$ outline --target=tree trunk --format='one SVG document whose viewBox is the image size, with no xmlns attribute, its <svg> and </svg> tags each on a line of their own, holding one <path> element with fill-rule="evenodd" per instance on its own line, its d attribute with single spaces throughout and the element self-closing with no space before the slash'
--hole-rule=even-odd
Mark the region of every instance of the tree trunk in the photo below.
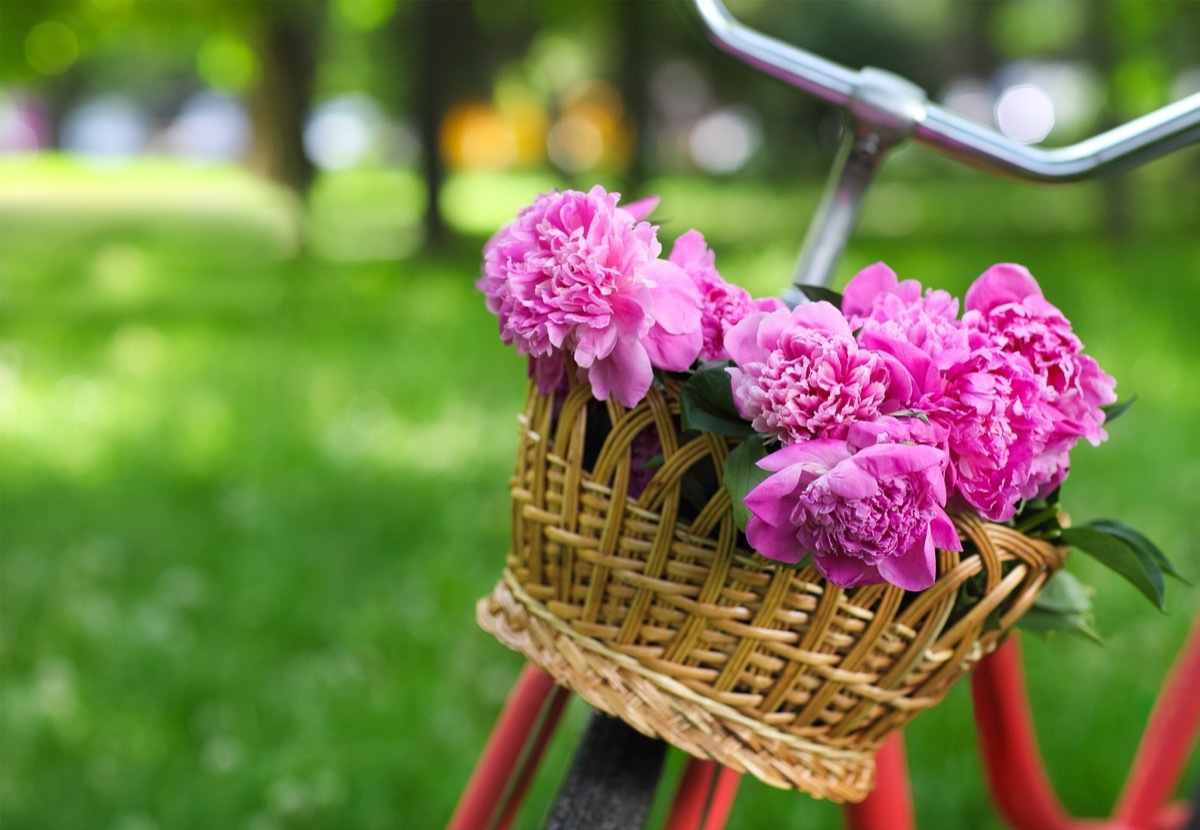
<svg viewBox="0 0 1200 830">
<path fill-rule="evenodd" d="M 418 5 L 417 31 L 419 35 L 416 59 L 417 114 L 426 197 L 424 224 L 426 245 L 435 248 L 446 248 L 450 235 L 442 214 L 440 195 L 445 178 L 445 169 L 440 148 L 440 130 L 451 96 L 450 79 L 452 68 L 448 62 L 462 59 L 462 52 L 470 50 L 470 44 L 458 42 L 456 20 L 461 23 L 472 14 L 469 4 L 447 0 L 423 0 Z"/>
<path fill-rule="evenodd" d="M 650 70 L 647 58 L 650 48 L 647 36 L 649 12 L 654 10 L 639 2 L 622 2 L 617 4 L 622 57 L 619 78 L 620 91 L 627 110 L 626 117 L 634 130 L 634 143 L 631 160 L 625 176 L 628 195 L 634 197 L 641 193 L 647 174 L 646 156 L 650 150 L 649 137 L 651 110 L 648 90 Z"/>
<path fill-rule="evenodd" d="M 302 196 L 306 194 L 314 174 L 314 168 L 303 147 L 304 122 L 310 106 L 315 77 L 319 29 L 325 6 L 324 2 L 271 5 L 270 14 L 263 15 L 258 54 L 261 74 L 259 83 L 250 96 L 249 109 L 253 133 L 247 163 L 251 170 L 267 179 L 283 184 Z"/>
</svg>

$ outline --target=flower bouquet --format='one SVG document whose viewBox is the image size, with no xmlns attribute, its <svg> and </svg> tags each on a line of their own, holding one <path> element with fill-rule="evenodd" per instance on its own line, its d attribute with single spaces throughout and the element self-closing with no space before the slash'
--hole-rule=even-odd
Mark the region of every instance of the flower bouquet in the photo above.
<svg viewBox="0 0 1200 830">
<path fill-rule="evenodd" d="M 1093 553 L 1161 605 L 1167 561 L 1149 540 L 1119 522 L 1070 527 L 1057 499 L 1076 442 L 1100 443 L 1117 407 L 1114 380 L 1101 370 L 1025 268 L 1007 264 L 992 266 L 968 289 L 961 318 L 957 299 L 874 265 L 854 276 L 841 296 L 820 288 L 794 309 L 775 299 L 757 299 L 721 278 L 703 236 L 692 229 L 678 238 L 666 259 L 649 216 L 656 199 L 620 206 L 618 196 L 597 188 L 545 194 L 488 242 L 479 285 L 507 343 L 528 357 L 531 382 L 512 484 L 513 544 L 501 582 L 479 605 L 480 625 L 593 704 L 651 736 L 777 785 L 840 801 L 860 801 L 872 787 L 874 753 L 890 733 L 933 704 L 1017 623 L 1092 635 L 1088 594 L 1062 567 L 1071 546 Z"/>
</svg>

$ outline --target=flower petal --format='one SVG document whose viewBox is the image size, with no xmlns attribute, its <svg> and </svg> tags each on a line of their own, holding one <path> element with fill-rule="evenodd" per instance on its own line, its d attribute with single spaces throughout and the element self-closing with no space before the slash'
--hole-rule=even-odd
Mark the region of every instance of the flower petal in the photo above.
<svg viewBox="0 0 1200 830">
<path fill-rule="evenodd" d="M 588 375 L 595 397 L 599 400 L 606 400 L 610 394 L 618 401 L 628 407 L 634 407 L 643 399 L 653 380 L 651 363 L 645 348 L 639 341 L 623 341 L 618 343 L 607 357 L 596 361 L 588 370 Z"/>
<path fill-rule="evenodd" d="M 879 492 L 879 482 L 877 478 L 867 472 L 853 460 L 838 465 L 826 475 L 830 490 L 834 494 L 843 499 L 850 501 L 856 501 L 870 498 Z"/>
<path fill-rule="evenodd" d="M 830 470 L 842 461 L 850 457 L 851 453 L 844 441 L 836 439 L 815 439 L 783 447 L 769 454 L 756 463 L 762 469 L 774 472 L 793 465 L 803 464 L 823 472 Z"/>
<path fill-rule="evenodd" d="M 814 553 L 814 562 L 820 572 L 832 583 L 840 588 L 847 589 L 862 585 L 876 584 L 884 580 L 877 567 L 853 557 Z"/>
<path fill-rule="evenodd" d="M 655 195 L 622 206 L 622 209 L 629 213 L 635 222 L 640 222 L 650 215 L 659 204 L 660 198 Z"/>
<path fill-rule="evenodd" d="M 744 497 L 744 503 L 754 516 L 774 526 L 786 526 L 795 505 L 797 492 L 803 489 L 802 485 L 807 477 L 809 481 L 815 476 L 800 465 L 794 465 L 770 476 L 759 484 Z"/>
<path fill-rule="evenodd" d="M 742 366 L 762 359 L 769 349 L 759 345 L 758 333 L 764 319 L 780 314 L 787 316 L 786 308 L 776 312 L 761 311 L 749 314 L 731 328 L 724 336 L 724 346 L 731 359 Z"/>
<path fill-rule="evenodd" d="M 799 562 L 808 552 L 802 548 L 796 538 L 795 528 L 789 525 L 774 526 L 752 515 L 747 525 L 747 539 L 752 549 L 764 556 L 779 561 L 792 564 Z"/>
<path fill-rule="evenodd" d="M 793 321 L 809 328 L 836 334 L 851 336 L 852 332 L 848 322 L 840 310 L 828 302 L 821 302 L 806 303 L 796 307 L 792 313 Z"/>
<path fill-rule="evenodd" d="M 1043 297 L 1042 292 L 1033 276 L 1024 266 L 1008 263 L 995 264 L 985 271 L 968 289 L 965 296 L 965 308 L 986 313 L 997 306 L 1013 303 L 1019 303 L 1029 296 Z"/>
<path fill-rule="evenodd" d="M 946 512 L 942 512 L 933 518 L 930 527 L 931 536 L 934 544 L 938 549 L 952 551 L 962 551 L 962 543 L 952 522 Z"/>
<path fill-rule="evenodd" d="M 898 277 L 891 268 L 882 262 L 877 262 L 863 269 L 850 280 L 843 293 L 842 310 L 845 315 L 866 316 L 870 314 L 875 296 L 894 290 L 898 284 Z"/>
<path fill-rule="evenodd" d="M 647 262 L 640 272 L 655 285 L 650 290 L 653 306 L 652 313 L 657 324 L 671 334 L 683 334 L 699 329 L 701 315 L 699 294 L 694 283 L 680 266 L 668 261 L 658 259 Z"/>
<path fill-rule="evenodd" d="M 669 258 L 670 262 L 683 267 L 694 264 L 711 268 L 714 263 L 714 255 L 708 248 L 704 236 L 698 231 L 693 229 L 687 231 L 675 241 Z"/>
<path fill-rule="evenodd" d="M 883 579 L 908 591 L 921 591 L 933 584 L 936 579 L 936 551 L 928 531 L 923 544 L 918 543 L 904 554 L 883 559 L 878 563 L 878 570 Z"/>
<path fill-rule="evenodd" d="M 876 444 L 862 449 L 854 457 L 854 463 L 876 479 L 884 479 L 907 475 L 940 466 L 946 459 L 945 453 L 939 447 L 909 444 Z"/>
</svg>

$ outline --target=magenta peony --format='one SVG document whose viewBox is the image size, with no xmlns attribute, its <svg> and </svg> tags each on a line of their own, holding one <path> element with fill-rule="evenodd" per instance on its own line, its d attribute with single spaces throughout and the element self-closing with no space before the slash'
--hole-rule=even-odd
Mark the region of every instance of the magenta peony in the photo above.
<svg viewBox="0 0 1200 830">
<path fill-rule="evenodd" d="M 730 329 L 750 313 L 756 311 L 772 311 L 787 308 L 778 298 L 753 299 L 749 293 L 740 287 L 727 283 L 716 270 L 714 253 L 707 247 L 703 235 L 693 229 L 676 239 L 668 260 L 682 267 L 696 286 L 700 295 L 703 344 L 700 354 L 702 360 L 725 360 L 729 357 L 724 344 L 725 338 Z"/>
<path fill-rule="evenodd" d="M 848 284 L 843 295 L 842 309 L 853 329 L 874 332 L 886 337 L 909 343 L 934 358 L 947 350 L 966 350 L 968 346 L 967 330 L 957 318 L 959 302 L 946 291 L 929 289 L 922 297 L 920 284 L 914 280 L 899 281 L 893 270 L 883 263 L 877 263 L 860 271 Z"/>
<path fill-rule="evenodd" d="M 882 414 L 904 408 L 913 392 L 912 380 L 900 362 L 888 354 L 869 351 L 856 343 L 847 320 L 828 302 L 800 305 L 793 311 L 753 312 L 731 329 L 724 342 L 736 366 L 730 369 L 735 404 L 757 432 L 789 444 L 816 438 L 843 438 L 853 422 L 873 420 Z"/>
<path fill-rule="evenodd" d="M 745 503 L 752 514 L 746 530 L 748 541 L 755 550 L 772 559 L 795 564 L 810 552 L 817 569 L 836 586 L 847 588 L 886 581 L 908 590 L 918 591 L 928 587 L 936 578 L 936 549 L 961 550 L 961 542 L 944 508 L 946 501 L 944 470 L 946 455 L 936 447 L 882 442 L 858 448 L 844 440 L 817 439 L 783 448 L 758 462 L 760 467 L 774 473 L 746 496 Z"/>
<path fill-rule="evenodd" d="M 652 225 L 637 220 L 654 206 L 650 200 L 635 203 L 636 215 L 616 205 L 619 197 L 597 186 L 587 193 L 572 191 L 545 194 L 487 242 L 480 289 L 484 292 L 489 310 L 498 315 L 503 340 L 531 358 L 531 373 L 543 393 L 550 393 L 562 382 L 567 354 L 586 375 L 596 397 L 602 401 L 610 395 L 627 406 L 634 406 L 643 398 L 652 381 L 652 367 L 681 372 L 689 368 L 699 354 L 702 340 L 698 291 L 679 266 L 658 258 L 661 248 Z"/>
<path fill-rule="evenodd" d="M 932 420 L 949 428 L 948 445 L 956 491 L 985 518 L 1000 522 L 1013 518 L 1018 500 L 1034 495 L 1035 460 L 1043 450 L 1050 423 L 1040 404 L 1041 387 L 1032 369 L 1023 357 L 981 344 L 966 359 L 947 368 L 943 375 L 944 387 L 928 407 Z"/>
<path fill-rule="evenodd" d="M 1024 266 L 1001 263 L 989 269 L 975 281 L 966 294 L 965 324 L 979 336 L 1003 351 L 1020 355 L 1029 363 L 1042 385 L 1041 405 L 1050 422 L 1042 442 L 1045 447 L 1034 461 L 1035 495 L 1046 495 L 1065 478 L 1068 468 L 1068 454 L 1080 437 L 1096 445 L 1106 439 L 1102 406 L 1116 401 L 1115 380 L 1102 371 L 1094 359 L 1082 353 L 1082 345 L 1065 316 L 1045 299 L 1036 281 Z"/>
</svg>

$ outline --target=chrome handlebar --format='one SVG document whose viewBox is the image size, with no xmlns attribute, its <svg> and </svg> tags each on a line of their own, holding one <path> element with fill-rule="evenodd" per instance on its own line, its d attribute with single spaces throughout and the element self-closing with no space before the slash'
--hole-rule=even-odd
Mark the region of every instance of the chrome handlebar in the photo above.
<svg viewBox="0 0 1200 830">
<path fill-rule="evenodd" d="M 846 110 L 851 123 L 817 215 L 810 226 L 797 266 L 789 301 L 802 299 L 798 287 L 807 284 L 827 285 L 859 213 L 865 192 L 886 150 L 909 138 L 956 160 L 987 171 L 1045 183 L 1075 181 L 1137 165 L 1200 140 L 1200 92 L 1074 145 L 1058 148 L 1027 146 L 933 103 L 922 89 L 898 75 L 868 66 L 857 72 L 794 46 L 762 34 L 736 21 L 721 0 L 692 0 L 715 45 L 750 66 Z"/>
<path fill-rule="evenodd" d="M 695 0 L 696 8 L 716 45 L 749 65 L 832 104 L 850 109 L 853 115 L 872 124 L 871 111 L 855 111 L 854 103 L 881 86 L 881 78 L 889 82 L 883 88 L 893 98 L 883 103 L 881 114 L 890 117 L 901 112 L 902 120 L 891 119 L 892 128 L 901 127 L 905 136 L 958 160 L 992 171 L 1041 182 L 1066 182 L 1141 163 L 1200 139 L 1200 92 L 1115 128 L 1070 146 L 1048 149 L 1024 145 L 927 100 L 924 91 L 887 72 L 869 67 L 857 72 L 811 53 L 762 34 L 736 21 L 721 0 Z"/>
</svg>

